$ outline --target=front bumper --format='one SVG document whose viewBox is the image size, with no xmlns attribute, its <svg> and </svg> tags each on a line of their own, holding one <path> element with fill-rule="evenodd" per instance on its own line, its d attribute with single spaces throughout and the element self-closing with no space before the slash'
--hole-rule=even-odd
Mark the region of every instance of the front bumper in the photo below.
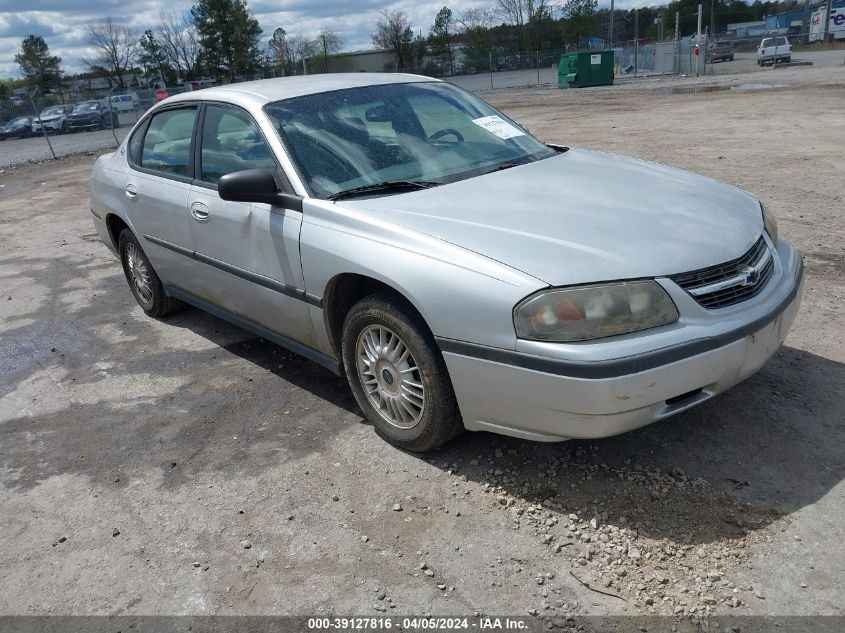
<svg viewBox="0 0 845 633">
<path fill-rule="evenodd" d="M 60 119 L 55 121 L 51 121 L 38 123 L 34 123 L 32 126 L 32 132 L 35 134 L 39 134 L 43 132 L 41 131 L 56 132 L 61 131 L 63 123 Z"/>
<path fill-rule="evenodd" d="M 70 129 L 80 129 L 95 128 L 100 126 L 100 119 L 68 119 L 67 124 Z"/>
<path fill-rule="evenodd" d="M 779 250 L 779 276 L 760 300 L 766 307 L 765 313 L 732 330 L 714 336 L 688 341 L 680 345 L 602 362 L 569 362 L 510 352 L 496 353 L 474 346 L 439 340 L 467 430 L 483 430 L 540 441 L 607 437 L 646 425 L 686 410 L 716 395 L 756 373 L 779 348 L 788 334 L 800 305 L 803 291 L 803 265 L 797 253 L 783 242 Z"/>
</svg>

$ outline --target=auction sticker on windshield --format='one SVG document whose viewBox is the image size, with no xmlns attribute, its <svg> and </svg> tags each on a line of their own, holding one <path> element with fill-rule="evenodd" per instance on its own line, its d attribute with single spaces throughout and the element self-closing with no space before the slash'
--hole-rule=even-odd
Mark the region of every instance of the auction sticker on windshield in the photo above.
<svg viewBox="0 0 845 633">
<path fill-rule="evenodd" d="M 507 139 L 525 135 L 524 131 L 509 123 L 500 117 L 495 115 L 473 119 L 473 123 L 481 127 L 502 139 Z"/>
</svg>

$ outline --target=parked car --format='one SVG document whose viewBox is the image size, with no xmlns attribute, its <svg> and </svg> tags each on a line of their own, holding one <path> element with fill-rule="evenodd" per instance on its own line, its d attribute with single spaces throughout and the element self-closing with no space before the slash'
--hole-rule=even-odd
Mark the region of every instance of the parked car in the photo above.
<svg viewBox="0 0 845 633">
<path fill-rule="evenodd" d="M 76 105 L 74 109 L 67 117 L 66 121 L 70 131 L 75 131 L 87 129 L 119 128 L 118 112 L 109 106 L 105 100 L 95 100 L 82 102 Z"/>
<path fill-rule="evenodd" d="M 734 46 L 732 42 L 728 41 L 716 41 L 710 43 L 707 48 L 706 55 L 706 62 L 711 63 L 718 61 L 734 61 Z"/>
<path fill-rule="evenodd" d="M 696 406 L 755 373 L 778 349 L 791 327 L 801 300 L 803 263 L 798 251 L 779 237 L 774 216 L 751 194 L 705 177 L 648 162 L 543 143 L 487 103 L 449 83 L 412 75 L 364 73 L 271 79 L 190 92 L 168 98 L 147 112 L 115 152 L 98 158 L 93 169 L 91 199 L 94 225 L 102 241 L 119 256 L 133 296 L 148 315 L 161 318 L 186 302 L 295 351 L 345 377 L 361 409 L 380 436 L 410 451 L 436 448 L 466 428 L 546 441 L 609 436 L 654 422 Z"/>
<path fill-rule="evenodd" d="M 23 116 L 14 118 L 1 126 L 0 127 L 0 140 L 4 140 L 14 138 L 24 138 L 32 136 L 32 117 Z"/>
<path fill-rule="evenodd" d="M 757 52 L 757 62 L 760 66 L 782 62 L 787 63 L 791 63 L 791 46 L 787 37 L 771 37 L 762 39 Z"/>
<path fill-rule="evenodd" d="M 137 94 L 133 93 L 132 94 L 116 95 L 109 97 L 113 108 L 119 112 L 125 112 L 139 109 L 139 100 Z"/>
<path fill-rule="evenodd" d="M 69 131 L 67 120 L 67 116 L 72 112 L 75 106 L 71 104 L 65 105 L 50 106 L 43 109 L 37 117 L 33 117 L 31 129 L 33 134 L 54 133 L 65 133 Z"/>
</svg>

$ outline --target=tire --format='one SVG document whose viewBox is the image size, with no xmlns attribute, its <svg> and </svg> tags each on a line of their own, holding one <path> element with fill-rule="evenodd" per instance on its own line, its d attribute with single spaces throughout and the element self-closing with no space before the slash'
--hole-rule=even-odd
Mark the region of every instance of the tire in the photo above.
<svg viewBox="0 0 845 633">
<path fill-rule="evenodd" d="M 788 64 L 791 63 L 791 57 L 788 57 L 784 58 L 783 62 Z"/>
<path fill-rule="evenodd" d="M 379 436 L 397 447 L 414 452 L 430 451 L 444 444 L 463 431 L 463 424 L 444 360 L 425 322 L 406 301 L 389 291 L 365 297 L 352 307 L 344 322 L 341 341 L 343 363 L 349 385 L 357 402 Z M 364 355 L 377 360 L 375 367 L 364 361 Z M 370 391 L 366 389 L 364 382 L 376 382 Z M 380 354 L 392 348 L 396 356 Z M 367 371 L 371 366 L 372 372 L 367 379 Z M 400 351 L 403 344 L 406 354 Z"/>
<path fill-rule="evenodd" d="M 70 129 L 68 124 L 66 120 L 65 122 L 62 123 L 61 128 L 59 133 L 64 134 L 70 133 Z"/>
<path fill-rule="evenodd" d="M 119 254 L 126 279 L 132 293 L 138 303 L 147 315 L 156 318 L 165 316 L 173 312 L 180 307 L 181 303 L 176 299 L 167 295 L 160 280 L 133 233 L 128 229 L 124 229 L 119 236 Z"/>
</svg>

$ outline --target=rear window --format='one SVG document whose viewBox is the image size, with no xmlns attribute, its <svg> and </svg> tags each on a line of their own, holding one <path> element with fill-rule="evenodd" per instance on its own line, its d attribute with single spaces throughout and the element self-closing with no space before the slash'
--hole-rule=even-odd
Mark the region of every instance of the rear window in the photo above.
<svg viewBox="0 0 845 633">
<path fill-rule="evenodd" d="M 190 147 L 196 112 L 195 108 L 189 109 L 166 110 L 153 115 L 144 137 L 140 163 L 142 167 L 168 174 L 188 177 L 189 171 Z"/>
</svg>

